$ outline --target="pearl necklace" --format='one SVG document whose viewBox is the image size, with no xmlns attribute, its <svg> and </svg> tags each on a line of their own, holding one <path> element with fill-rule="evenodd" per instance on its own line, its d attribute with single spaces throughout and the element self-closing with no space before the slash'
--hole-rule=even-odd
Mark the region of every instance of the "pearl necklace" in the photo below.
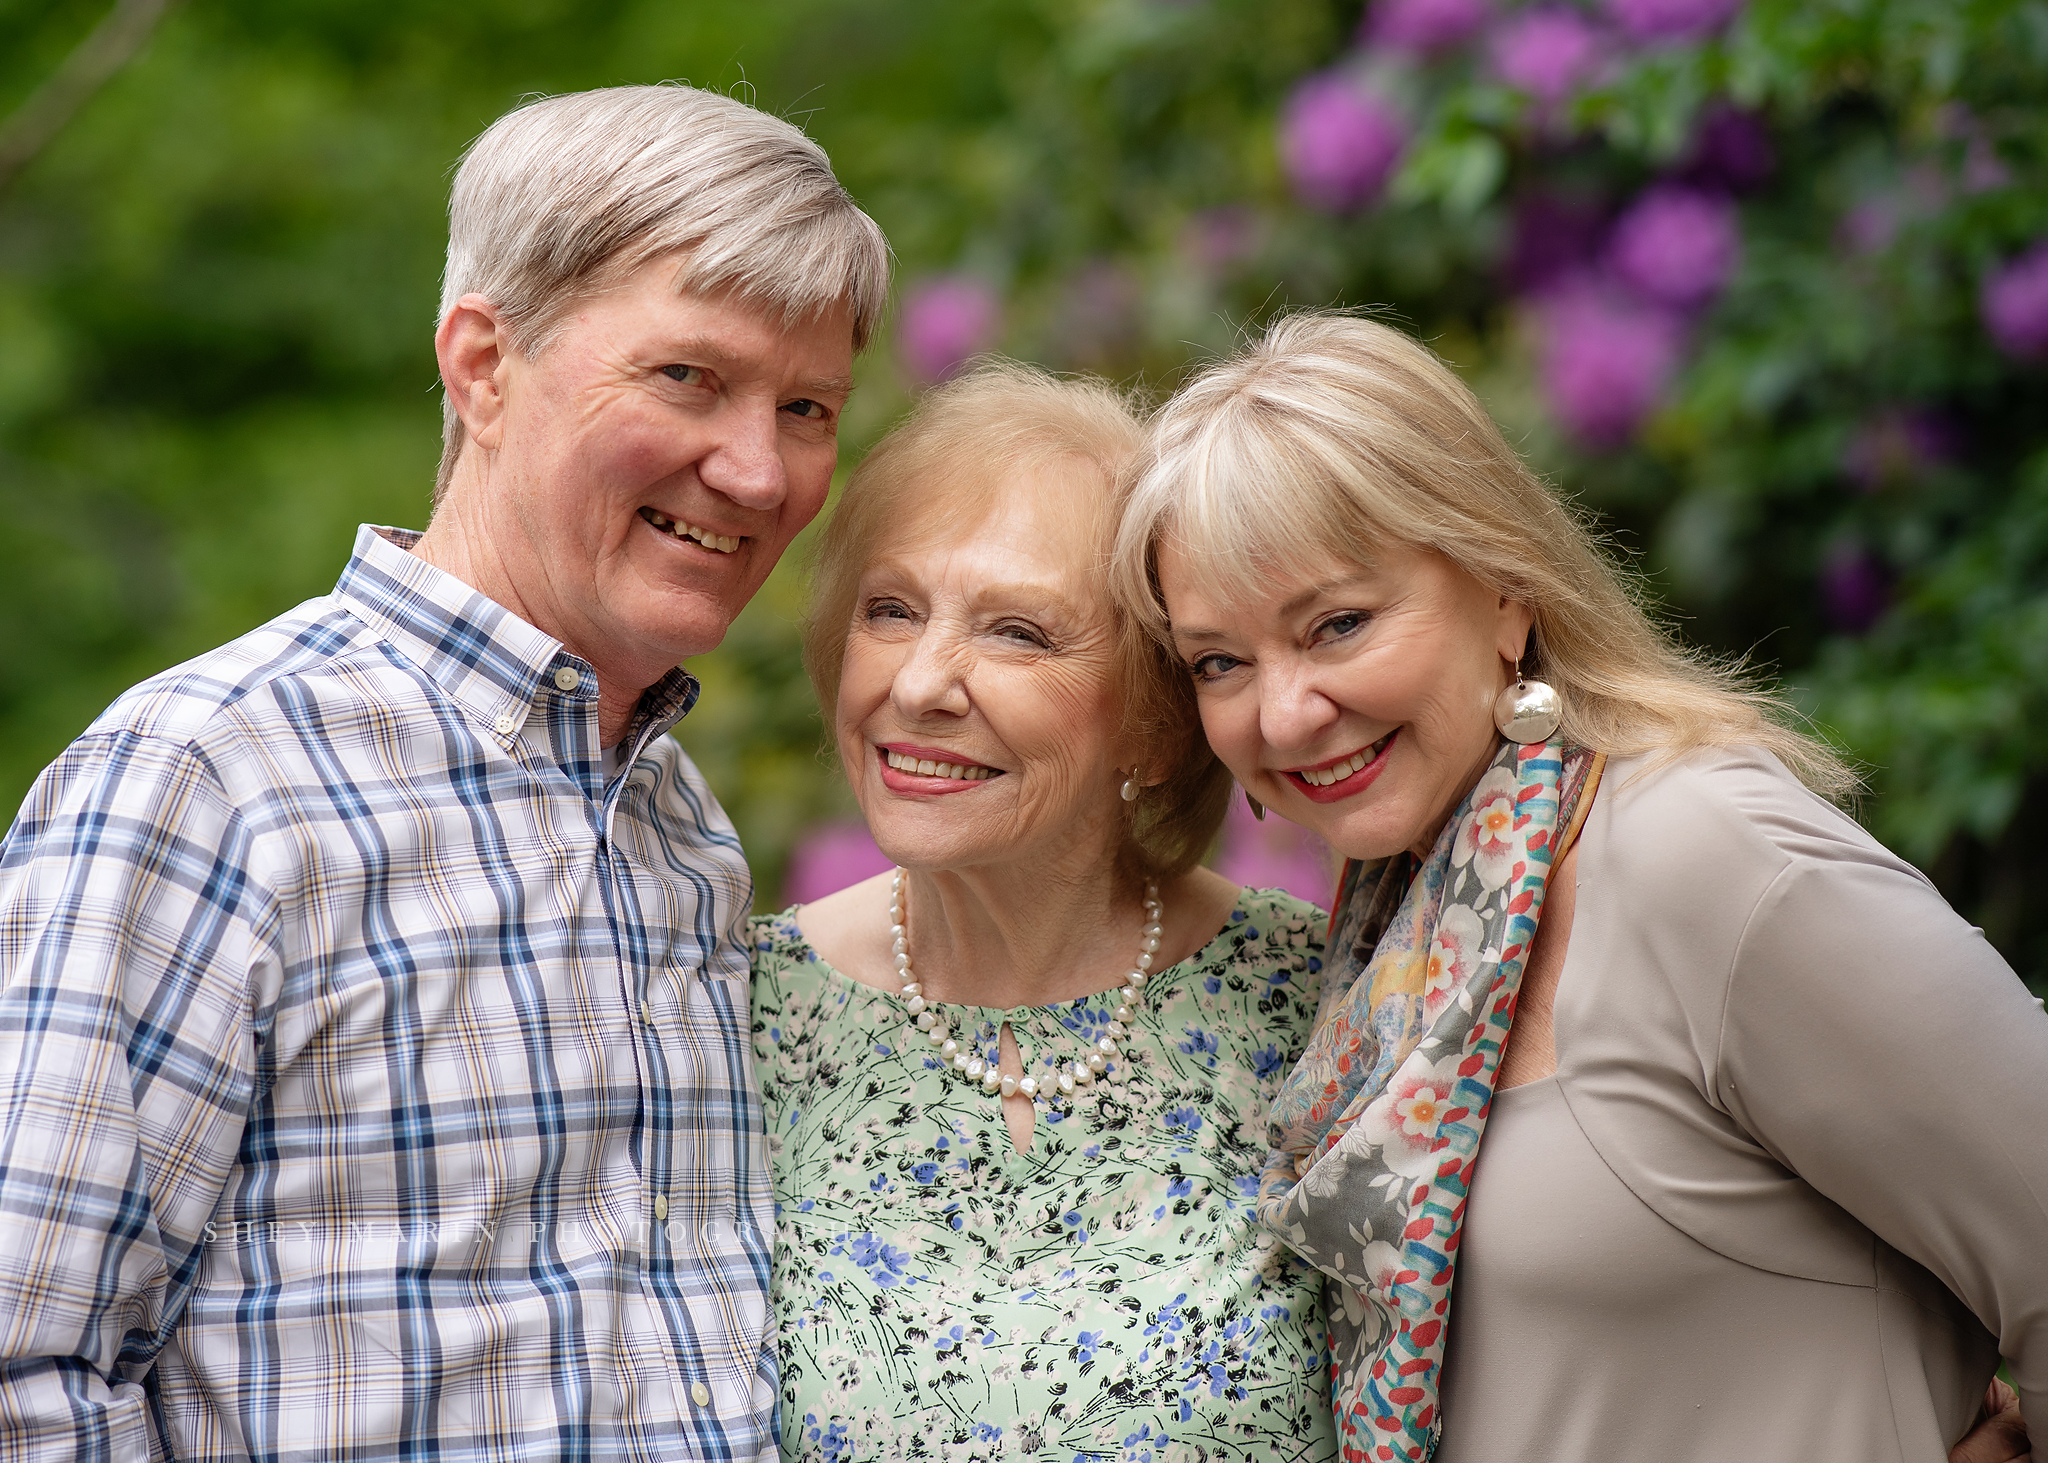
<svg viewBox="0 0 2048 1463">
<path fill-rule="evenodd" d="M 1120 1043 L 1143 1005 L 1145 989 L 1161 942 L 1163 909 L 1155 882 L 1147 882 L 1144 903 L 1146 919 L 1139 952 L 1108 1024 L 1084 1057 L 1059 1066 L 1055 1075 L 1043 1081 L 1032 1075 L 1015 1077 L 1000 1073 L 997 1061 L 985 1058 L 955 1037 L 937 1002 L 927 1000 L 912 967 L 907 948 L 904 902 L 904 870 L 897 868 L 892 879 L 890 913 L 893 962 L 900 984 L 899 994 L 907 1012 L 943 1064 L 980 1086 L 985 1093 L 1006 1097 L 1015 1093 L 1045 1104 L 1060 1100 L 1073 1106 L 1121 1057 Z"/>
</svg>

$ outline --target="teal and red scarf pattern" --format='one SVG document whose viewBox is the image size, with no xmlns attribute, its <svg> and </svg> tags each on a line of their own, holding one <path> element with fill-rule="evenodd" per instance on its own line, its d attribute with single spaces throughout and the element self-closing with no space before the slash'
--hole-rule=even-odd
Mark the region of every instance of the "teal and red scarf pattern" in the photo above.
<svg viewBox="0 0 2048 1463">
<path fill-rule="evenodd" d="M 1419 1463 L 1430 1456 L 1441 1427 L 1438 1391 L 1464 1207 L 1524 966 L 1541 917 L 1546 886 L 1597 783 L 1602 758 L 1555 740 L 1521 747 L 1506 741 L 1419 866 L 1411 854 L 1347 868 L 1335 904 L 1322 1009 L 1305 1055 L 1283 1086 L 1270 1113 L 1271 1154 L 1261 1180 L 1261 1220 L 1329 1277 L 1333 1400 L 1346 1463 Z"/>
</svg>

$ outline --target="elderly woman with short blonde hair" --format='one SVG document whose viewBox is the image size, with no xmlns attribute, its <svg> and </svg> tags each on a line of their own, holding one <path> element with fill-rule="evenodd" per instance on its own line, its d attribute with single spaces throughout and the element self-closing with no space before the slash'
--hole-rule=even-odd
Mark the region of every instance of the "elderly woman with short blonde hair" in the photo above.
<svg viewBox="0 0 2048 1463">
<path fill-rule="evenodd" d="M 1163 412 L 1126 492 L 1113 573 L 1120 603 L 1174 651 L 1192 681 L 1209 742 L 1255 802 L 1316 831 L 1350 860 L 1336 901 L 1322 1014 L 1306 1055 L 1274 1101 L 1263 1220 L 1329 1278 L 1337 1419 L 1347 1456 L 1367 1459 L 1626 1458 L 1940 1459 L 1969 1428 L 2002 1351 L 2029 1412 L 2048 1401 L 2048 1015 L 1920 874 L 1877 844 L 1835 804 L 1853 780 L 1831 749 L 1786 725 L 1778 704 L 1658 632 L 1578 519 L 1521 463 L 1472 394 L 1426 349 L 1392 329 L 1348 316 L 1298 315 L 1195 379 Z"/>
<path fill-rule="evenodd" d="M 1320 913 L 1283 893 L 1244 891 L 1196 865 L 1218 831 L 1230 782 L 1200 736 L 1189 682 L 1162 649 L 1115 612 L 1100 572 L 1114 529 L 1112 482 L 1142 440 L 1132 410 L 1109 388 L 998 364 L 933 390 L 855 472 L 824 537 L 805 650 L 837 752 L 874 837 L 899 870 L 755 923 L 754 1010 L 777 1212 L 774 1287 L 782 1350 L 783 1453 L 789 1458 L 1334 1458 L 1318 1280 L 1253 1221 L 1267 1101 L 1308 1031 L 1320 977 Z"/>
</svg>

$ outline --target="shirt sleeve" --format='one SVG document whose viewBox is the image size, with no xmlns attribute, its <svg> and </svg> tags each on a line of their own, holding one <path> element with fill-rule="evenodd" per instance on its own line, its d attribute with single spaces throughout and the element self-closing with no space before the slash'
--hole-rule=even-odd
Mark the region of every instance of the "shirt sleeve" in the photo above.
<svg viewBox="0 0 2048 1463">
<path fill-rule="evenodd" d="M 251 969 L 271 957 L 263 934 L 269 902 L 249 877 L 249 833 L 202 756 L 168 740 L 121 731 L 83 738 L 41 777 L 0 851 L 0 1446 L 12 1456 L 146 1460 L 152 1452 L 142 1380 L 175 1327 L 202 1262 L 214 1213 L 239 1149 L 256 1082 L 259 1041 L 249 999 Z"/>
<path fill-rule="evenodd" d="M 1791 1170 L 1944 1283 L 1993 1333 L 2017 1380 L 2024 1414 L 2039 1428 L 2048 1423 L 2048 1034 L 2048 1017 L 1995 950 L 1910 869 L 1874 858 L 1793 859 L 1758 899 L 1738 948 L 1724 1018 L 1717 1085 L 1731 1115 Z"/>
</svg>

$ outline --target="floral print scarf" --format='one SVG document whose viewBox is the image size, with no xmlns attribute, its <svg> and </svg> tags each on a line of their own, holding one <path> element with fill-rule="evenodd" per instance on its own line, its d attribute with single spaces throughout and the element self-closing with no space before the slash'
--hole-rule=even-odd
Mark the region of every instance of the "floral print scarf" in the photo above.
<svg viewBox="0 0 2048 1463">
<path fill-rule="evenodd" d="M 1441 1427 L 1438 1392 L 1455 1263 L 1468 1189 L 1523 969 L 1539 923 L 1548 876 L 1575 836 L 1605 761 L 1595 753 L 1555 741 L 1522 746 L 1505 742 L 1419 867 L 1411 854 L 1346 869 L 1333 910 L 1328 980 L 1309 1047 L 1270 1109 L 1271 1148 L 1258 1198 L 1261 1220 L 1330 1278 L 1333 1400 L 1346 1463 L 1428 1459 Z"/>
</svg>

